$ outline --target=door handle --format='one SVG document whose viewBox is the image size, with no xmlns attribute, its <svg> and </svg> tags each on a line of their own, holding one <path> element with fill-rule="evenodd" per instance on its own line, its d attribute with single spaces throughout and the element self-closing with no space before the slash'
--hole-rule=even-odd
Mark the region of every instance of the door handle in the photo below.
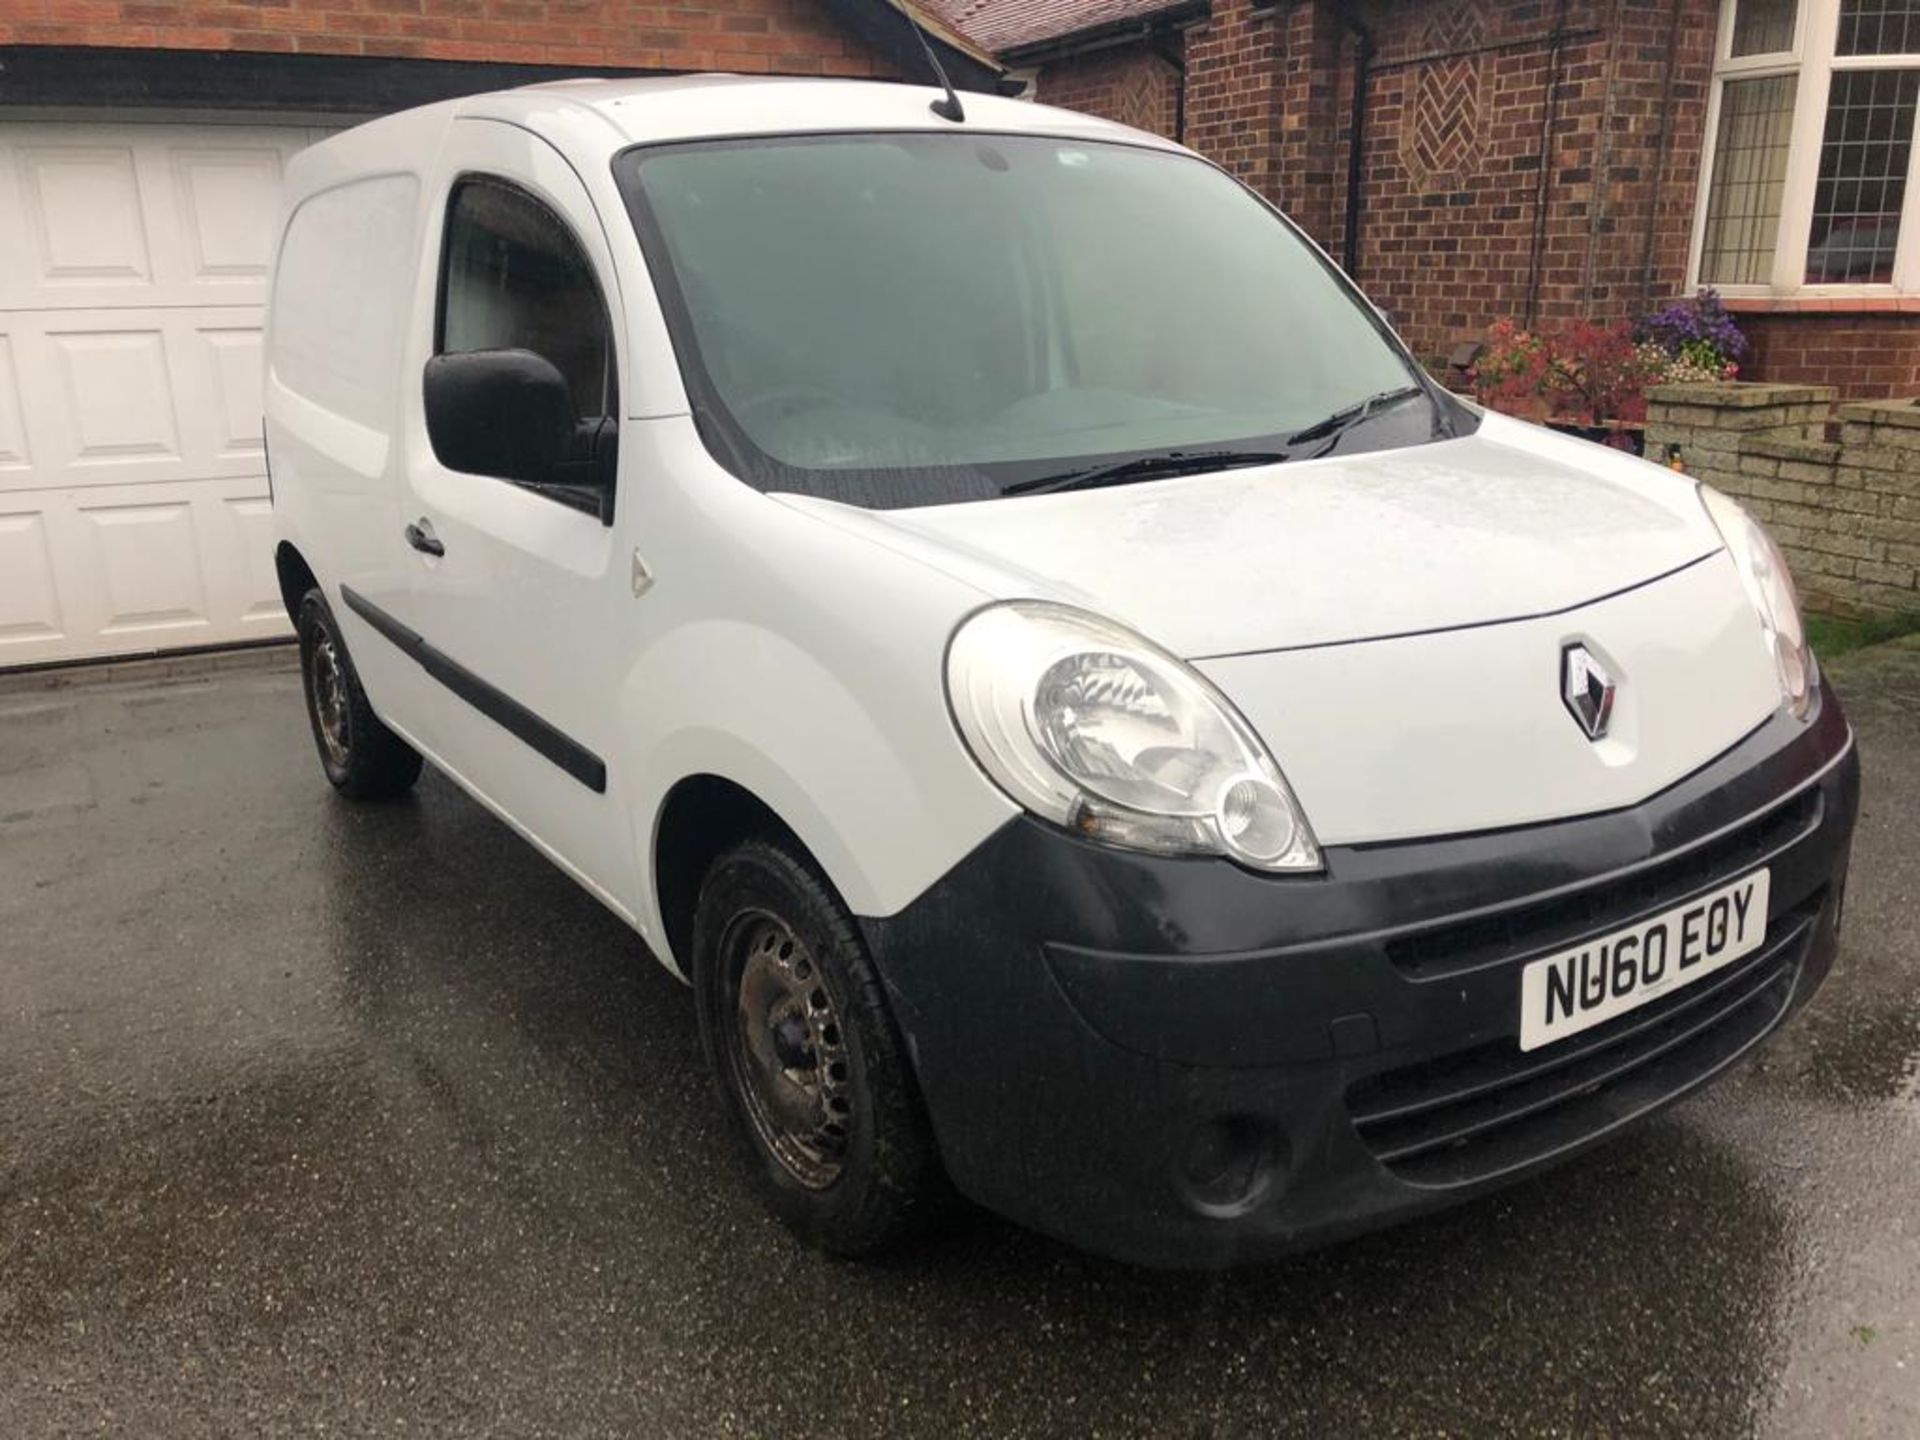
<svg viewBox="0 0 1920 1440">
<path fill-rule="evenodd" d="M 404 533 L 407 543 L 416 550 L 435 557 L 444 556 L 445 546 L 436 536 L 430 521 L 423 517 L 418 522 L 407 524 Z"/>
</svg>

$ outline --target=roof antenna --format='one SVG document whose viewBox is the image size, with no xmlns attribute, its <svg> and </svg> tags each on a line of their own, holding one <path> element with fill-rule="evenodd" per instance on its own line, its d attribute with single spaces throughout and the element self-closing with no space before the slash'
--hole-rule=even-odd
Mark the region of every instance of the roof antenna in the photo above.
<svg viewBox="0 0 1920 1440">
<path fill-rule="evenodd" d="M 961 103 L 949 77 L 937 57 L 911 6 L 911 0 L 897 0 L 896 7 L 906 20 L 916 37 L 929 66 L 946 92 L 944 97 L 931 102 L 930 109 L 936 116 L 955 123 L 964 122 L 965 116 Z"/>
</svg>

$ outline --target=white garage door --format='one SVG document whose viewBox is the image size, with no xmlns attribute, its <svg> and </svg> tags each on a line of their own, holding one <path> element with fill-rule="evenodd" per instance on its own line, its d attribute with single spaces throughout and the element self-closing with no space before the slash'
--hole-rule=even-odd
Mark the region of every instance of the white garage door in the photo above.
<svg viewBox="0 0 1920 1440">
<path fill-rule="evenodd" d="M 325 131 L 256 125 L 79 124 L 0 123 L 0 667 L 274 637 L 287 633 L 271 560 L 271 522 L 260 429 L 260 331 L 281 170 L 287 157 Z"/>
</svg>

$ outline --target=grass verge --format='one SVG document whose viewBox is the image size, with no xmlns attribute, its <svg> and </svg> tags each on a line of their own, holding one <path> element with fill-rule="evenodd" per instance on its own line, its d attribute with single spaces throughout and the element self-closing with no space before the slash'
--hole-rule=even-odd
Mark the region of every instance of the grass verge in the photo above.
<svg viewBox="0 0 1920 1440">
<path fill-rule="evenodd" d="M 1823 660 L 1865 647 L 1920 632 L 1920 611 L 1904 615 L 1859 619 L 1812 615 L 1806 617 L 1808 636 L 1814 650 Z"/>
</svg>

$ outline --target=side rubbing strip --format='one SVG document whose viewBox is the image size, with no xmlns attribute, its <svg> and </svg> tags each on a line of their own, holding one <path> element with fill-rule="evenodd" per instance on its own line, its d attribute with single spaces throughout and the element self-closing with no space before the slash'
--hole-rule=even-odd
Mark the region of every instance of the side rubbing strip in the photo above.
<svg viewBox="0 0 1920 1440">
<path fill-rule="evenodd" d="M 594 792 L 605 793 L 606 769 L 604 761 L 497 688 L 441 652 L 409 628 L 350 588 L 342 585 L 341 593 L 346 605 L 449 690 Z"/>
</svg>

